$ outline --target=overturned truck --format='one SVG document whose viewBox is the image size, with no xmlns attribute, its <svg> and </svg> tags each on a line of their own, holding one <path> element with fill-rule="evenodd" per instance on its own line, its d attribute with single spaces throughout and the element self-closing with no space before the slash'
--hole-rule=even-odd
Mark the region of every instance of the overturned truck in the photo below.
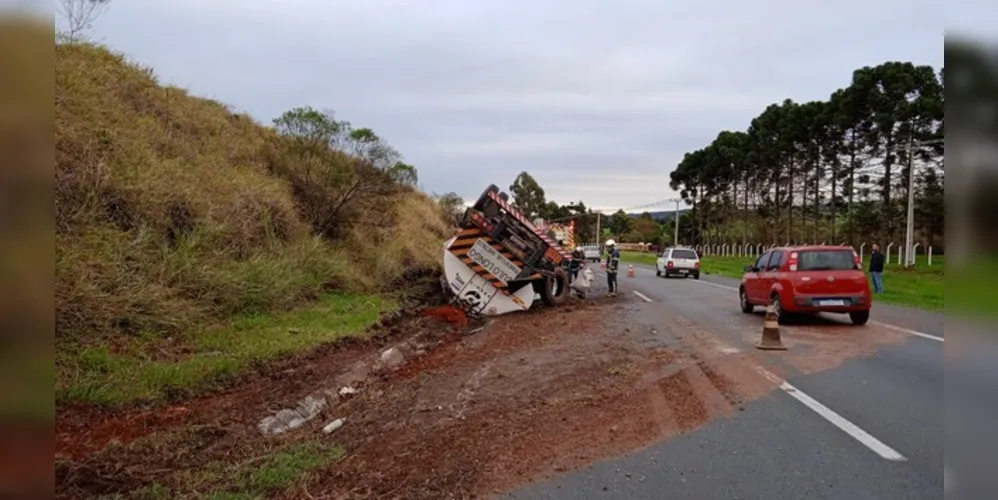
<svg viewBox="0 0 998 500">
<path fill-rule="evenodd" d="M 442 286 L 466 312 L 491 316 L 529 309 L 538 298 L 546 305 L 553 306 L 563 303 L 569 294 L 569 281 L 566 269 L 571 257 L 567 249 L 563 248 L 543 229 L 536 226 L 508 203 L 508 195 L 494 185 L 490 185 L 472 207 L 468 208 L 459 227 L 457 235 L 447 241 L 444 246 Z"/>
</svg>

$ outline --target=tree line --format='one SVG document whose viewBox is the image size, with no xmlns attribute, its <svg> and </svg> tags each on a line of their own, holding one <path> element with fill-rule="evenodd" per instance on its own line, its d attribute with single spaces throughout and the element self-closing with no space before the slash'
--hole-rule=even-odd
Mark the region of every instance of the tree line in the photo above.
<svg viewBox="0 0 998 500">
<path fill-rule="evenodd" d="M 686 154 L 671 175 L 670 184 L 692 208 L 694 242 L 700 244 L 723 243 L 847 243 L 904 241 L 909 178 L 913 171 L 915 241 L 941 248 L 944 244 L 943 159 L 944 109 L 944 71 L 907 62 L 887 62 L 875 67 L 855 69 L 849 86 L 833 91 L 827 100 L 798 103 L 790 99 L 769 105 L 742 131 L 722 131 L 708 146 Z"/>
</svg>

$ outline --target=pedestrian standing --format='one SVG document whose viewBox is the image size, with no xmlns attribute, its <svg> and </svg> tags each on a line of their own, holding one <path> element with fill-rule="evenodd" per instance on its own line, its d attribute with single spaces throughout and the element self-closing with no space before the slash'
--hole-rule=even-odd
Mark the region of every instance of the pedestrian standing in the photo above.
<svg viewBox="0 0 998 500">
<path fill-rule="evenodd" d="M 875 294 L 879 294 L 884 292 L 883 275 L 885 260 L 885 256 L 880 250 L 880 246 L 875 243 L 872 247 L 872 252 L 870 258 L 869 271 Z"/>
<path fill-rule="evenodd" d="M 617 278 L 620 256 L 614 240 L 611 239 L 606 241 L 607 254 L 606 269 L 608 284 L 608 297 L 615 297 L 617 294 Z"/>
</svg>

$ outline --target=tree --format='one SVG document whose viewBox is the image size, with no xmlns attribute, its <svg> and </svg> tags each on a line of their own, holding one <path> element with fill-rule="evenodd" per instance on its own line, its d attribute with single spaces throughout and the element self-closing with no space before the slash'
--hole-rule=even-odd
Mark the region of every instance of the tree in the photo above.
<svg viewBox="0 0 998 500">
<path fill-rule="evenodd" d="M 646 212 L 631 221 L 629 234 L 633 235 L 637 242 L 660 244 L 661 228 L 657 222 L 652 219 L 651 215 Z"/>
<path fill-rule="evenodd" d="M 445 218 L 451 223 L 457 225 L 465 212 L 465 202 L 461 196 L 454 192 L 449 192 L 437 197 L 437 201 L 440 206 Z"/>
<path fill-rule="evenodd" d="M 545 209 L 546 202 L 544 191 L 533 177 L 524 170 L 518 175 L 514 181 L 509 187 L 509 192 L 513 198 L 513 206 L 519 210 L 527 217 L 531 219 L 540 216 Z"/>
<path fill-rule="evenodd" d="M 355 129 L 347 122 L 336 120 L 332 111 L 320 111 L 310 107 L 299 107 L 286 112 L 273 121 L 277 134 L 268 163 L 272 172 L 288 180 L 300 211 L 315 233 L 333 239 L 341 237 L 352 227 L 360 224 L 372 227 L 382 227 L 390 221 L 391 213 L 386 209 L 401 190 L 402 184 L 415 183 L 415 168 L 401 162 L 400 155 L 383 141 L 370 129 Z"/>
<path fill-rule="evenodd" d="M 58 0 L 58 11 L 65 21 L 67 26 L 63 34 L 68 41 L 72 42 L 76 41 L 92 28 L 93 23 L 105 12 L 111 0 Z"/>
<path fill-rule="evenodd" d="M 611 215 L 607 221 L 606 228 L 608 228 L 611 234 L 619 238 L 627 233 L 631 230 L 632 218 L 625 212 L 621 209 Z"/>
<path fill-rule="evenodd" d="M 418 175 L 416 167 L 398 160 L 390 169 L 391 177 L 400 184 L 412 187 L 415 187 L 418 181 Z"/>
</svg>

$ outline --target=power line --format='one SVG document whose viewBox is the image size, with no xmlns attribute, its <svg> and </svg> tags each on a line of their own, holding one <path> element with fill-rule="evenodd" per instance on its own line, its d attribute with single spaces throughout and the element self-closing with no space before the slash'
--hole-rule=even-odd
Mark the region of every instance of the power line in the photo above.
<svg viewBox="0 0 998 500">
<path fill-rule="evenodd" d="M 589 209 L 593 211 L 574 214 L 569 216 L 552 219 L 544 219 L 548 223 L 553 223 L 576 219 L 582 216 L 599 213 L 606 215 L 608 211 L 614 212 L 618 210 L 622 210 L 629 213 L 633 211 L 649 208 L 667 208 L 669 204 L 674 204 L 683 199 L 672 197 L 645 204 L 626 207 L 622 207 L 614 209 Z M 562 207 L 577 207 L 578 203 L 570 203 Z"/>
</svg>

